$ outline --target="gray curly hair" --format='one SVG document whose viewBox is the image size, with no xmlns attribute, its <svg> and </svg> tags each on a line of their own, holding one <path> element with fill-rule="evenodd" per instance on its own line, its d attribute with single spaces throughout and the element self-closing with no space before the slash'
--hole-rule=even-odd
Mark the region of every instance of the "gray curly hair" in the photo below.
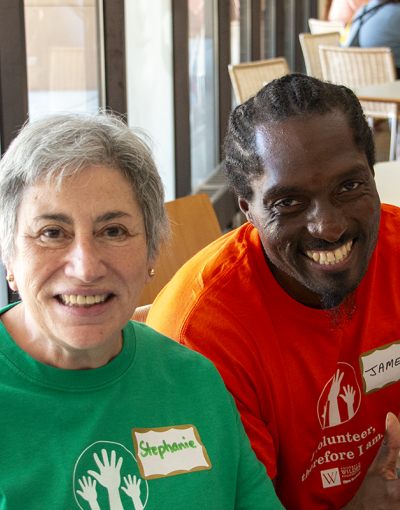
<svg viewBox="0 0 400 510">
<path fill-rule="evenodd" d="M 122 119 L 108 112 L 101 112 L 97 114 L 73 113 L 53 115 L 25 125 L 9 147 L 0 164 L 0 233 L 3 259 L 6 263 L 13 258 L 18 210 L 25 189 L 43 180 L 47 182 L 55 180 L 55 185 L 59 187 L 64 177 L 77 174 L 89 165 L 118 169 L 131 185 L 134 196 L 143 212 L 146 233 L 148 260 L 153 259 L 157 256 L 161 243 L 166 242 L 170 234 L 170 226 L 164 203 L 164 190 L 148 144 L 131 131 Z"/>
</svg>

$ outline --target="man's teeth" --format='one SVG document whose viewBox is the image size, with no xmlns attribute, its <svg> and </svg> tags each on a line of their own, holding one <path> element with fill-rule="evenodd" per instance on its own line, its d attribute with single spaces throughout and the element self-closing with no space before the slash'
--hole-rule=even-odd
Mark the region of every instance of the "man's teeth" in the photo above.
<svg viewBox="0 0 400 510">
<path fill-rule="evenodd" d="M 311 259 L 317 262 L 321 265 L 334 265 L 340 262 L 346 258 L 351 250 L 352 246 L 352 240 L 345 245 L 333 251 L 306 251 L 306 255 Z"/>
<path fill-rule="evenodd" d="M 93 295 L 89 296 L 77 295 L 73 295 L 61 294 L 60 297 L 64 305 L 73 306 L 85 306 L 97 304 L 105 301 L 108 295 L 108 294 Z"/>
</svg>

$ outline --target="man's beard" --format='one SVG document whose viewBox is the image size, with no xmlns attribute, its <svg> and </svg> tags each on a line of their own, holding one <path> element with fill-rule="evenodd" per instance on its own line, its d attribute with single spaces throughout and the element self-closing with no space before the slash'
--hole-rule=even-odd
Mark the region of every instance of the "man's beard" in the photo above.
<svg viewBox="0 0 400 510">
<path fill-rule="evenodd" d="M 320 296 L 321 307 L 325 312 L 326 317 L 329 321 L 333 329 L 338 328 L 342 329 L 348 326 L 352 320 L 357 310 L 357 289 L 365 274 L 367 265 L 358 280 L 351 285 L 346 282 L 347 278 L 347 271 L 337 274 L 329 274 L 325 275 L 325 286 L 323 287 L 312 282 L 304 280 L 303 285 Z"/>
<path fill-rule="evenodd" d="M 329 321 L 332 329 L 338 328 L 343 329 L 348 326 L 354 317 L 357 310 L 357 288 L 343 296 L 343 294 L 338 292 L 330 292 L 322 295 L 321 300 L 322 306 L 326 313 L 326 317 Z"/>
</svg>

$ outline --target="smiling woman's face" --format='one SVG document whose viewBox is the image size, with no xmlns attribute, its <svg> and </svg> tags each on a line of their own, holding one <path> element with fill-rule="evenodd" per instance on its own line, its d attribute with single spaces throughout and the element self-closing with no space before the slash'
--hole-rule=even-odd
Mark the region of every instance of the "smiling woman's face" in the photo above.
<svg viewBox="0 0 400 510">
<path fill-rule="evenodd" d="M 77 176 L 64 178 L 59 192 L 51 185 L 40 183 L 27 189 L 18 210 L 14 258 L 7 265 L 8 272 L 14 275 L 13 289 L 19 291 L 22 301 L 19 310 L 20 323 L 15 331 L 17 336 L 26 335 L 26 340 L 15 339 L 24 349 L 42 362 L 55 366 L 61 366 L 60 359 L 69 356 L 74 359 L 81 357 L 96 358 L 95 365 L 105 364 L 120 351 L 122 344 L 122 329 L 131 317 L 145 283 L 150 283 L 149 271 L 154 265 L 147 257 L 146 233 L 142 211 L 134 197 L 130 184 L 119 171 L 103 167 L 87 167 Z"/>
</svg>

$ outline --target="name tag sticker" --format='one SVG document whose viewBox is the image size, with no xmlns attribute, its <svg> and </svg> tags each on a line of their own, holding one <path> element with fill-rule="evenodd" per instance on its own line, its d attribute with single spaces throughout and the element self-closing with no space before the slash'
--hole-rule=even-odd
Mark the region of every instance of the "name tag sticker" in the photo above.
<svg viewBox="0 0 400 510">
<path fill-rule="evenodd" d="M 167 477 L 195 471 L 206 470 L 211 469 L 211 463 L 206 449 L 202 443 L 198 431 L 194 425 L 179 425 L 179 426 L 155 428 L 136 428 L 132 430 L 132 435 L 137 461 L 141 476 L 145 479 L 151 479 Z"/>
<path fill-rule="evenodd" d="M 363 380 L 363 390 L 366 395 L 400 381 L 400 340 L 362 354 L 359 359 L 362 378 Z"/>
</svg>

